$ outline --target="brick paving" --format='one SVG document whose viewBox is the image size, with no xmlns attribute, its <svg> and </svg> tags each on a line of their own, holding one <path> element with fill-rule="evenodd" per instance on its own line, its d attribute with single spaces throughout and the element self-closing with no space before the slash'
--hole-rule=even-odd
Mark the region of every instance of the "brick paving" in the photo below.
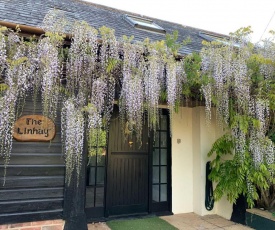
<svg viewBox="0 0 275 230">
<path fill-rule="evenodd" d="M 200 216 L 196 214 L 192 213 L 188 213 L 184 214 L 177 214 L 168 216 L 164 216 L 160 217 L 166 221 L 180 230 L 202 230 L 206 229 L 223 230 L 248 230 L 252 228 L 250 228 L 230 221 L 217 215 Z M 14 224 L 0 225 L 0 230 L 59 230 L 63 230 L 64 224 L 64 220 L 51 220 L 49 221 L 44 221 Z M 98 222 L 100 223 L 92 223 L 88 224 L 88 230 L 111 230 L 105 223 Z"/>
<path fill-rule="evenodd" d="M 196 214 L 192 213 L 187 213 L 185 214 L 178 214 L 167 216 L 163 216 L 159 218 L 166 220 L 166 221 L 180 230 L 202 230 L 206 229 L 221 230 L 248 230 L 252 228 L 238 224 L 235 223 L 217 215 L 214 215 L 200 216 Z M 88 226 L 88 230 L 110 230 L 110 228 L 104 223 L 96 223 L 94 224 L 89 224 Z"/>
<path fill-rule="evenodd" d="M 88 224 L 88 230 L 110 230 L 110 228 L 105 224 L 107 223 L 91 223 L 93 224 Z"/>
<path fill-rule="evenodd" d="M 237 224 L 224 218 L 217 215 L 212 215 L 200 216 L 196 214 L 192 213 L 187 213 L 185 214 L 177 214 L 169 216 L 165 216 L 161 217 L 163 219 L 180 230 L 202 230 L 206 229 L 223 230 L 247 230 L 252 229 L 248 227 L 243 225 Z"/>
<path fill-rule="evenodd" d="M 46 220 L 48 221 L 43 221 L 29 222 L 12 224 L 0 225 L 0 229 L 3 230 L 63 230 L 64 226 L 64 221 L 62 220 Z"/>
</svg>

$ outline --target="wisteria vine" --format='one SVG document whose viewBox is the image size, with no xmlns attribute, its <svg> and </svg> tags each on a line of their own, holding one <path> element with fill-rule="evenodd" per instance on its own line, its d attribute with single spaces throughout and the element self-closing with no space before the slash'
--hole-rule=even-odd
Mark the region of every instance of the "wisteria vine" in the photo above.
<svg viewBox="0 0 275 230">
<path fill-rule="evenodd" d="M 147 39 L 142 42 L 135 41 L 133 37 L 129 38 L 117 39 L 114 29 L 103 27 L 98 30 L 84 22 L 74 22 L 70 24 L 59 14 L 54 12 L 45 18 L 43 28 L 47 33 L 34 41 L 26 41 L 16 33 L 0 27 L 0 72 L 1 76 L 0 107 L 0 131 L 1 145 L 0 156 L 4 157 L 7 166 L 12 148 L 12 135 L 14 122 L 19 114 L 18 110 L 27 94 L 31 92 L 35 98 L 39 92 L 42 97 L 42 106 L 44 115 L 54 120 L 57 114 L 59 104 L 62 108 L 62 136 L 63 148 L 66 164 L 67 182 L 75 171 L 79 174 L 85 131 L 89 140 L 94 139 L 102 130 L 107 131 L 115 103 L 118 103 L 124 135 L 136 135 L 137 139 L 141 141 L 143 127 L 146 123 L 152 131 L 158 126 L 159 104 L 165 104 L 170 111 L 170 118 L 173 119 L 173 112 L 181 100 L 183 87 L 189 84 L 192 79 L 188 79 L 190 71 L 184 58 L 176 61 L 175 50 L 170 48 L 164 41 L 152 42 Z M 274 44 L 269 41 L 258 47 L 252 46 L 247 42 L 233 38 L 223 43 L 208 43 L 200 54 L 201 62 L 201 68 L 196 70 L 201 78 L 201 82 L 195 84 L 204 98 L 207 122 L 211 120 L 212 106 L 216 108 L 217 115 L 220 126 L 226 125 L 230 128 L 230 132 L 235 141 L 235 153 L 242 164 L 245 160 L 247 151 L 251 155 L 255 169 L 266 163 L 271 174 L 274 161 L 274 145 L 268 136 L 274 113 L 275 104 L 271 101 L 274 99 Z M 54 21 L 61 22 L 61 25 L 55 25 Z M 65 38 L 70 40 L 69 46 Z M 194 90 L 192 84 L 189 91 Z"/>
<path fill-rule="evenodd" d="M 63 13 L 57 10 L 53 10 L 45 17 L 42 27 L 46 33 L 38 38 L 25 40 L 17 33 L 4 28 L 0 28 L 0 70 L 1 76 L 0 107 L 0 130 L 1 150 L 0 154 L 5 160 L 5 166 L 9 162 L 12 146 L 13 125 L 23 107 L 26 95 L 32 95 L 34 100 L 34 109 L 40 94 L 42 99 L 42 113 L 54 121 L 61 106 L 62 119 L 62 142 L 66 165 L 66 179 L 69 183 L 74 170 L 78 175 L 81 165 L 84 133 L 86 132 L 88 141 L 96 138 L 102 131 L 107 132 L 115 103 L 118 99 L 122 127 L 127 127 L 127 132 L 122 128 L 125 135 L 135 135 L 141 143 L 142 132 L 145 122 L 149 125 L 150 129 L 156 130 L 159 118 L 159 104 L 164 102 L 160 98 L 162 93 L 167 91 L 167 101 L 169 108 L 173 110 L 181 92 L 182 76 L 183 70 L 181 62 L 177 63 L 171 51 L 164 42 L 151 42 L 147 39 L 143 42 L 137 42 L 130 38 L 117 39 L 114 30 L 103 26 L 98 30 L 84 22 L 70 22 L 65 18 Z M 71 39 L 69 45 L 64 39 Z"/>
<path fill-rule="evenodd" d="M 260 45 L 254 45 L 238 33 L 233 35 L 229 40 L 218 42 L 206 43 L 206 47 L 201 51 L 202 63 L 202 75 L 207 78 L 202 87 L 202 93 L 205 99 L 206 120 L 209 124 L 211 117 L 211 105 L 216 108 L 218 120 L 220 125 L 228 128 L 234 144 L 234 161 L 239 162 L 234 166 L 248 168 L 261 172 L 265 169 L 268 171 L 263 173 L 263 179 L 260 183 L 256 178 L 252 179 L 254 175 L 246 172 L 244 176 L 247 186 L 245 190 L 250 206 L 257 198 L 256 185 L 266 187 L 268 183 L 272 183 L 274 176 L 275 150 L 274 141 L 269 138 L 274 126 L 274 82 L 275 78 L 274 71 L 275 62 L 274 55 L 274 44 L 269 40 L 265 41 Z M 247 162 L 252 162 L 249 166 Z"/>
</svg>

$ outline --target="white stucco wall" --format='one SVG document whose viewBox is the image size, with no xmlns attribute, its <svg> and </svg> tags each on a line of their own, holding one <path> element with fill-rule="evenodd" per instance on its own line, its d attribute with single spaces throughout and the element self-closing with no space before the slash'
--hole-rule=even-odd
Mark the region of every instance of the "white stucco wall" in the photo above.
<svg viewBox="0 0 275 230">
<path fill-rule="evenodd" d="M 172 141 L 172 209 L 173 213 L 180 213 L 193 212 L 193 157 L 192 134 L 192 109 L 184 107 L 180 109 L 179 113 L 174 114 L 172 128 L 172 134 L 173 132 Z"/>
<path fill-rule="evenodd" d="M 222 135 L 222 130 L 216 125 L 215 118 L 215 111 L 212 112 L 212 123 L 208 128 L 206 124 L 204 107 L 198 107 L 192 108 L 182 107 L 178 114 L 174 114 L 172 128 L 173 135 L 172 136 L 172 209 L 173 213 L 179 213 L 194 212 L 200 215 L 217 214 L 229 219 L 231 217 L 232 209 L 232 205 L 225 199 L 215 203 L 214 209 L 210 212 L 206 210 L 204 205 L 205 199 L 205 172 L 206 162 L 210 160 L 207 154 L 211 148 L 216 139 Z"/>
</svg>

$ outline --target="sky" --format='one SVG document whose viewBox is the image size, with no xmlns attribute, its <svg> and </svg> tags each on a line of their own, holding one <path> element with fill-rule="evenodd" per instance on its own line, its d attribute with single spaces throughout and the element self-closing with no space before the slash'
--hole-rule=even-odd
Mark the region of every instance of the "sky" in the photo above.
<svg viewBox="0 0 275 230">
<path fill-rule="evenodd" d="M 134 0 L 84 0 L 86 1 L 112 7 L 118 9 L 123 10 L 172 22 L 180 23 L 180 24 L 197 28 L 211 31 L 228 35 L 230 32 L 234 32 L 241 27 L 251 26 L 253 31 L 251 38 L 253 42 L 258 42 L 261 37 L 265 39 L 268 35 L 268 31 L 275 30 L 275 0 Z M 270 20 L 272 21 L 268 27 L 267 26 Z"/>
</svg>

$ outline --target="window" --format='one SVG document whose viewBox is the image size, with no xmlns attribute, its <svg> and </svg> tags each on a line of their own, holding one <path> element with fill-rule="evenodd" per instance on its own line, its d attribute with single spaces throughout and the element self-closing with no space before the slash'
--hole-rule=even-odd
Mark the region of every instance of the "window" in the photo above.
<svg viewBox="0 0 275 230">
<path fill-rule="evenodd" d="M 129 15 L 125 15 L 125 17 L 124 17 L 126 21 L 136 28 L 137 28 L 153 32 L 162 33 L 160 34 L 165 34 L 166 32 L 163 28 L 158 25 L 151 20 L 145 18 Z"/>
<path fill-rule="evenodd" d="M 199 36 L 203 38 L 208 41 L 220 41 L 226 38 L 226 36 L 224 36 L 224 37 L 209 33 L 201 32 L 199 32 Z"/>
<path fill-rule="evenodd" d="M 160 120 L 160 126 L 156 133 L 153 149 L 153 170 L 152 177 L 153 175 L 152 182 L 153 182 L 152 189 L 152 198 L 153 202 L 164 202 L 168 201 L 168 147 L 169 149 L 168 138 L 169 133 L 168 126 L 168 115 L 161 115 Z"/>
<path fill-rule="evenodd" d="M 218 35 L 210 33 L 200 32 L 199 31 L 199 36 L 203 38 L 204 39 L 209 42 L 216 41 L 221 43 L 227 45 L 230 43 L 229 38 L 227 35 L 221 36 L 223 35 Z M 238 44 L 234 42 L 233 45 L 235 47 L 240 47 L 239 44 Z"/>
<path fill-rule="evenodd" d="M 97 207 L 104 207 L 104 194 L 105 172 L 106 144 L 106 131 L 101 130 L 98 134 L 93 136 L 91 141 L 92 145 L 89 148 L 89 161 L 87 167 L 87 176 L 86 197 L 86 208 Z"/>
</svg>

